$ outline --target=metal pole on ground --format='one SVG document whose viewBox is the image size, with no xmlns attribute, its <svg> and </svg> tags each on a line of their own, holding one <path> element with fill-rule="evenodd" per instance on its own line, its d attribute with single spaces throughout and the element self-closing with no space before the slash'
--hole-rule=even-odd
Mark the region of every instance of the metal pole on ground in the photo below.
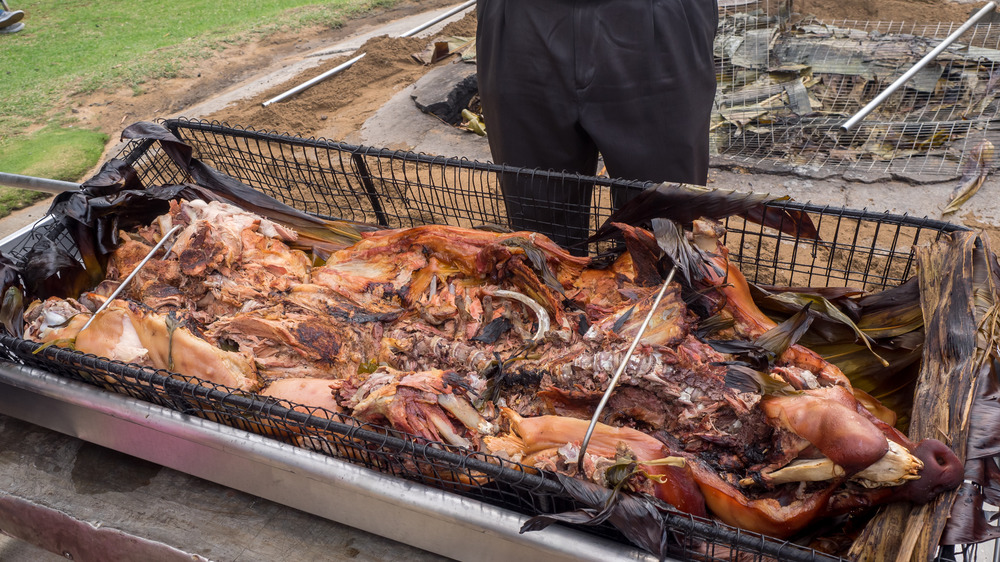
<svg viewBox="0 0 1000 562">
<path fill-rule="evenodd" d="M 80 189 L 80 184 L 71 182 L 36 177 L 10 173 L 0 172 L 0 186 L 5 186 L 15 188 L 46 192 L 58 194 L 67 191 L 74 191 Z"/>
<path fill-rule="evenodd" d="M 366 52 L 361 54 L 330 70 L 281 94 L 262 103 L 262 106 L 266 107 L 274 103 L 281 101 L 306 89 L 321 81 L 337 74 L 348 68 L 365 56 Z M 409 37 L 475 4 L 477 0 L 470 0 L 406 32 L 398 37 Z"/>
<path fill-rule="evenodd" d="M 980 19 L 996 8 L 996 2 L 991 1 L 969 19 L 958 29 L 947 37 L 934 49 L 926 55 L 863 108 L 847 120 L 841 127 L 841 131 L 848 131 L 856 125 L 884 101 L 903 84 L 911 78 Z"/>
<path fill-rule="evenodd" d="M 319 82 L 337 74 L 348 68 L 365 56 L 367 53 L 363 53 L 320 75 L 262 103 L 263 106 L 266 107 L 275 102 L 281 101 L 314 85 Z"/>
<path fill-rule="evenodd" d="M 401 38 L 409 37 L 455 14 L 464 10 L 472 5 L 476 4 L 476 0 L 470 0 L 454 8 L 408 31 L 400 35 Z"/>
</svg>

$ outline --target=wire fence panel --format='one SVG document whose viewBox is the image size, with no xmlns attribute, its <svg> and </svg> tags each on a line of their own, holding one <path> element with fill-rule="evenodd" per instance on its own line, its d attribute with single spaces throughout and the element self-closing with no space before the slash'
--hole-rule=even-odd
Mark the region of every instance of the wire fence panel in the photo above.
<svg viewBox="0 0 1000 562">
<path fill-rule="evenodd" d="M 765 0 L 749 3 L 735 0 L 720 2 L 720 20 L 715 50 L 719 84 L 712 126 L 712 149 L 717 156 L 747 165 L 771 164 L 793 168 L 822 169 L 945 180 L 991 168 L 994 162 L 993 149 L 1000 141 L 997 120 L 1000 103 L 997 99 L 1000 56 L 1000 28 L 991 23 L 974 25 L 897 90 L 851 131 L 840 130 L 845 121 L 870 102 L 961 25 L 957 23 L 921 24 L 848 20 L 820 21 L 796 17 L 785 0 Z"/>
</svg>

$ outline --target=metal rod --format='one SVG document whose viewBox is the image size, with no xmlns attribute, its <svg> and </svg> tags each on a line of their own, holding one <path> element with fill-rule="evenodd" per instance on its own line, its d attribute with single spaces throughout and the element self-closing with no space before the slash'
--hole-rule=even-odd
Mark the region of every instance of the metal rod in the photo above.
<svg viewBox="0 0 1000 562">
<path fill-rule="evenodd" d="M 610 397 L 650 321 L 677 270 L 678 266 L 674 265 L 663 284 L 647 315 L 644 320 L 604 394 L 591 420 L 581 445 L 578 458 L 578 471 L 582 474 L 583 470 L 584 454 L 587 448 L 599 418 Z"/>
<path fill-rule="evenodd" d="M 16 188 L 47 192 L 56 194 L 65 192 L 78 190 L 82 185 L 77 183 L 41 178 L 10 173 L 0 172 L 0 185 Z"/>
<path fill-rule="evenodd" d="M 476 0 L 470 0 L 454 8 L 400 35 L 400 38 L 409 37 L 455 14 L 477 3 Z"/>
<path fill-rule="evenodd" d="M 170 229 L 143 259 L 138 265 L 121 283 L 96 311 L 92 315 L 80 330 L 80 332 L 84 331 L 98 315 L 102 311 L 113 301 L 143 267 L 177 230 L 182 229 L 181 225 L 177 225 Z"/>
<path fill-rule="evenodd" d="M 958 29 L 947 37 L 936 47 L 890 85 L 863 108 L 847 120 L 841 127 L 841 131 L 847 131 L 852 128 L 889 97 L 897 89 L 911 78 L 980 19 L 996 8 L 996 2 L 991 1 L 969 19 Z"/>
<path fill-rule="evenodd" d="M 328 78 L 350 67 L 366 55 L 366 52 L 355 57 L 330 70 L 299 85 L 262 103 L 264 107 L 276 102 L 281 101 L 314 85 L 319 82 Z"/>
</svg>

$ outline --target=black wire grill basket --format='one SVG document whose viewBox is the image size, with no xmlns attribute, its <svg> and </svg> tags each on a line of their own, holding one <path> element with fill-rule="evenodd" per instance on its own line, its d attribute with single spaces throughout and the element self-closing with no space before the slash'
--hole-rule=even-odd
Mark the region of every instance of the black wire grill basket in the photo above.
<svg viewBox="0 0 1000 562">
<path fill-rule="evenodd" d="M 609 216 L 614 193 L 640 190 L 652 184 L 498 166 L 492 164 L 365 147 L 232 127 L 223 124 L 181 119 L 162 121 L 162 125 L 194 150 L 197 159 L 287 204 L 326 218 L 340 218 L 395 228 L 437 223 L 468 227 L 486 224 L 508 225 L 500 184 L 502 178 L 550 182 L 568 189 L 592 186 L 591 229 Z M 104 359 L 3 335 L 0 340 L 3 358 L 193 416 L 285 441 L 384 473 L 439 488 L 528 515 L 561 512 L 579 508 L 554 475 L 504 459 L 430 441 L 324 410 L 255 395 L 168 372 Z M 963 228 L 932 220 L 783 201 L 772 205 L 809 213 L 820 233 L 821 241 L 802 239 L 734 217 L 727 222 L 727 242 L 732 259 L 752 282 L 768 285 L 811 286 L 851 286 L 875 291 L 900 284 L 914 274 L 914 248 L 945 232 Z M 701 560 L 833 560 L 837 559 L 808 548 L 678 512 L 664 514 L 671 557 Z M 144 185 L 170 185 L 191 181 L 152 140 L 134 140 L 117 156 L 133 165 Z M 22 257 L 43 236 L 71 250 L 69 238 L 44 219 L 4 251 L 15 260 Z M 624 537 L 610 525 L 586 528 L 590 532 L 625 542 Z"/>
</svg>

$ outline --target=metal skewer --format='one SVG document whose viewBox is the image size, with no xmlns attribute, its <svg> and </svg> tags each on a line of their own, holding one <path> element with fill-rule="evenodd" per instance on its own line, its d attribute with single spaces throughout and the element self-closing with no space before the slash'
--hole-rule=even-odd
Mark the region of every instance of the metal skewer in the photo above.
<svg viewBox="0 0 1000 562">
<path fill-rule="evenodd" d="M 266 107 L 276 102 L 279 102 L 316 84 L 347 69 L 364 57 L 366 53 L 361 54 L 289 90 L 262 103 L 262 106 Z"/>
<path fill-rule="evenodd" d="M 133 271 L 128 275 L 105 301 L 93 314 L 84 325 L 79 332 L 84 331 L 98 315 L 101 312 L 113 301 L 135 276 L 154 255 L 169 239 L 175 232 L 182 228 L 180 224 L 171 228 L 143 259 Z"/>
<path fill-rule="evenodd" d="M 580 447 L 577 466 L 579 472 L 583 472 L 584 455 L 589 443 L 599 418 L 641 338 L 677 270 L 677 266 L 675 264 L 670 271 L 648 313 L 640 327 L 619 367 L 609 384 L 591 420 Z"/>
<path fill-rule="evenodd" d="M 68 191 L 75 191 L 80 189 L 81 184 L 70 182 L 3 172 L 0 172 L 0 186 L 4 186 L 58 194 Z"/>
<path fill-rule="evenodd" d="M 947 37 L 936 47 L 891 84 L 863 108 L 847 120 L 841 127 L 841 131 L 848 131 L 888 98 L 897 89 L 911 78 L 980 19 L 996 8 L 997 4 L 991 1 L 975 14 L 954 32 Z"/>
<path fill-rule="evenodd" d="M 464 10 L 472 5 L 476 4 L 476 0 L 470 0 L 420 25 L 400 35 L 401 38 L 409 37 L 459 12 Z"/>
</svg>

